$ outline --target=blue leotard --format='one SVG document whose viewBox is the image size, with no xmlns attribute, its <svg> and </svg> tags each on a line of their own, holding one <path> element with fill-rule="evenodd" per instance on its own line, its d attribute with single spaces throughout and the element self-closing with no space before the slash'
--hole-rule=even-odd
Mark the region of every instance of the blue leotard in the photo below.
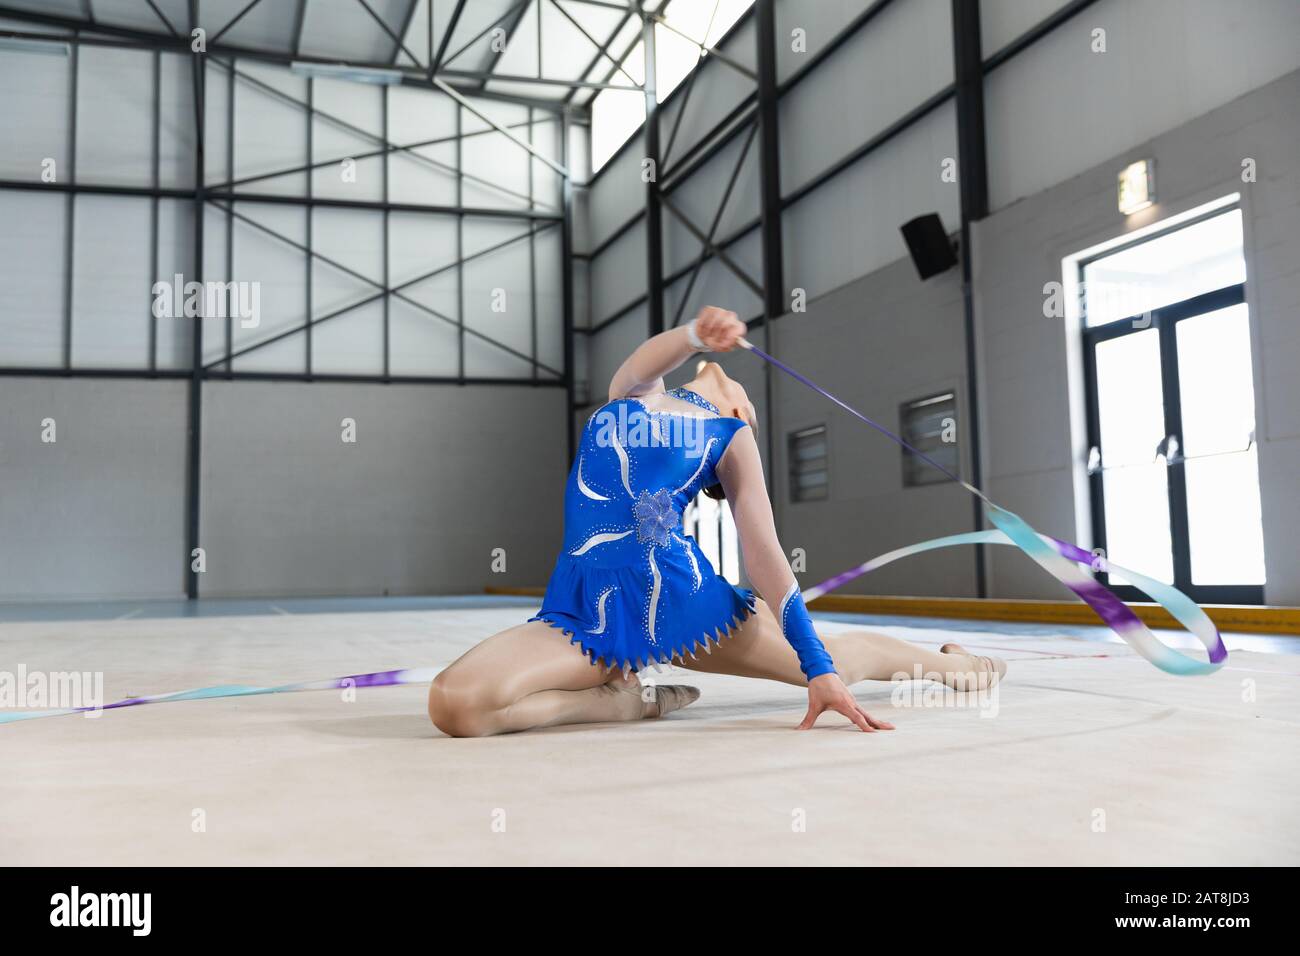
<svg viewBox="0 0 1300 956">
<path fill-rule="evenodd" d="M 551 576 L 539 615 L 533 617 L 563 630 L 596 664 L 635 670 L 694 652 L 722 638 L 755 610 L 754 594 L 719 577 L 693 537 L 682 533 L 682 513 L 699 491 L 719 482 L 715 469 L 744 421 L 719 415 L 718 409 L 690 389 L 678 388 L 668 394 L 702 408 L 709 416 L 652 411 L 636 398 L 615 400 L 599 409 L 586 424 L 566 487 L 564 547 Z"/>
</svg>

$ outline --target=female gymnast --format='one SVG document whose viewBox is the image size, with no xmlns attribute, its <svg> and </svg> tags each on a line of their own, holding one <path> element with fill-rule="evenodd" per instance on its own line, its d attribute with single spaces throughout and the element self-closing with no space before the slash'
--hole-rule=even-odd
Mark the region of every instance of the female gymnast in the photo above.
<svg viewBox="0 0 1300 956">
<path fill-rule="evenodd" d="M 708 306 L 689 325 L 655 335 L 627 358 L 610 383 L 609 400 L 586 424 L 566 488 L 564 545 L 536 618 L 484 640 L 440 673 L 431 685 L 427 710 L 435 726 L 450 736 L 475 737 L 574 723 L 622 721 L 661 717 L 699 699 L 697 688 L 673 685 L 642 686 L 636 672 L 650 665 L 671 662 L 696 671 L 773 680 L 808 687 L 808 710 L 798 729 L 809 729 L 826 710 L 840 713 L 865 733 L 894 728 L 861 709 L 846 685 L 921 673 L 959 689 L 986 689 L 1007 670 L 1001 660 L 971 655 L 954 643 L 936 653 L 885 635 L 860 630 L 818 637 L 777 536 L 755 436 L 757 415 L 743 388 L 711 361 L 685 386 L 667 391 L 663 378 L 698 353 L 731 351 L 748 330 L 734 313 Z M 700 490 L 731 503 L 746 572 L 763 600 L 717 576 L 695 540 L 681 532 L 681 513 Z"/>
</svg>

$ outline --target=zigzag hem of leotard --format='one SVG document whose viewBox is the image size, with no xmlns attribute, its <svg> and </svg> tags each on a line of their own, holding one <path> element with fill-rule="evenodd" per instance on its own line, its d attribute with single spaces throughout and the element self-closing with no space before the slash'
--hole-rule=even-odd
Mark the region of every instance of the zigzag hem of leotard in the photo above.
<svg viewBox="0 0 1300 956">
<path fill-rule="evenodd" d="M 541 611 L 528 622 L 539 621 L 559 631 L 570 638 L 569 643 L 578 645 L 593 666 L 598 665 L 613 669 L 636 672 L 650 666 L 680 662 L 687 657 L 697 660 L 697 651 L 709 654 L 724 641 L 734 637 L 740 626 L 756 612 L 756 597 L 752 594 L 746 594 L 738 590 L 735 594 L 743 600 L 742 607 L 710 631 L 705 631 L 692 642 L 683 643 L 669 651 L 663 650 L 658 657 L 648 654 L 641 657 L 620 659 L 606 662 L 607 649 L 596 647 L 567 624 L 560 620 L 551 612 Z"/>
</svg>

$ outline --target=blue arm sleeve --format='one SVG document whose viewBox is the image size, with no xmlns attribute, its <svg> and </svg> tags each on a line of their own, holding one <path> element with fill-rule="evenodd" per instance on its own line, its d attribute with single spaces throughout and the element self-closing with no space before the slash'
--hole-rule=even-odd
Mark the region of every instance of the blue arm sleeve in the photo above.
<svg viewBox="0 0 1300 956">
<path fill-rule="evenodd" d="M 818 637 L 797 584 L 795 582 L 782 600 L 779 617 L 784 635 L 797 654 L 802 672 L 809 681 L 818 676 L 836 672 L 831 657 Z"/>
</svg>

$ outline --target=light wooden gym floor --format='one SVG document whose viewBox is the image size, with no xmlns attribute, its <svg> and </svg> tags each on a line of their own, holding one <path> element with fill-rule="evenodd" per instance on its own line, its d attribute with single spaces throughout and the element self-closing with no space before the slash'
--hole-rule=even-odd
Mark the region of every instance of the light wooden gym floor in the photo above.
<svg viewBox="0 0 1300 956">
<path fill-rule="evenodd" d="M 656 679 L 700 686 L 701 701 L 661 721 L 568 727 L 491 739 L 446 739 L 427 722 L 423 686 L 362 689 L 353 703 L 332 691 L 180 703 L 0 725 L 0 865 L 65 864 L 914 864 L 1300 864 L 1300 658 L 1285 641 L 1229 637 L 1230 663 L 1209 678 L 1170 678 L 1093 629 L 887 619 L 873 628 L 931 646 L 953 639 L 1011 662 L 996 699 L 915 699 L 896 707 L 889 684 L 861 684 L 853 688 L 866 709 L 897 724 L 894 733 L 860 734 L 832 714 L 815 733 L 795 733 L 806 695 L 798 687 L 677 671 Z M 89 620 L 14 620 L 0 625 L 0 669 L 103 671 L 108 700 L 219 683 L 272 684 L 392 668 L 443 665 L 486 636 L 528 616 L 528 601 L 470 601 L 391 611 L 307 604 L 199 617 L 88 614 Z M 821 618 L 818 627 L 844 631 L 864 624 Z"/>
</svg>

